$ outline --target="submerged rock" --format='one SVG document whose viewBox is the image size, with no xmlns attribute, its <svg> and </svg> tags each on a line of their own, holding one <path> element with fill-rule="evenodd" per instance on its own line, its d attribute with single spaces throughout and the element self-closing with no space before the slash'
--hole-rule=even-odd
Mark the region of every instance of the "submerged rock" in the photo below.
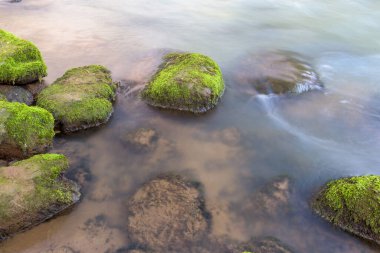
<svg viewBox="0 0 380 253">
<path fill-rule="evenodd" d="M 51 145 L 54 135 L 54 118 L 49 112 L 44 109 L 36 107 L 30 107 L 24 104 L 0 101 L 0 158 L 5 158 L 9 159 L 14 158 L 24 158 L 36 154 L 45 152 Z"/>
<path fill-rule="evenodd" d="M 290 253 L 294 252 L 290 247 L 286 245 L 279 240 L 275 238 L 271 237 L 263 237 L 253 238 L 246 242 L 241 242 L 234 240 L 232 240 L 226 237 L 221 237 L 219 238 L 212 238 L 206 243 L 205 247 L 201 250 L 193 251 L 194 252 L 211 253 L 215 252 L 224 253 L 241 253 L 245 252 L 258 253 Z"/>
<path fill-rule="evenodd" d="M 153 129 L 145 128 L 141 128 L 134 131 L 130 132 L 127 133 L 122 136 L 122 142 L 126 144 L 132 148 L 134 150 L 138 152 L 144 152 L 152 150 L 156 148 L 158 139 L 159 139 L 158 133 Z"/>
<path fill-rule="evenodd" d="M 28 159 L 17 162 L 7 167 L 0 168 L 0 240 L 5 238 L 17 232 L 22 231 L 38 224 L 60 212 L 78 201 L 80 194 L 77 185 L 73 182 L 64 178 L 61 173 L 68 168 L 68 161 L 63 155 L 53 154 L 35 155 Z"/>
<path fill-rule="evenodd" d="M 168 252 L 172 250 L 179 252 L 186 252 L 186 248 L 191 244 L 203 238 L 209 230 L 209 226 L 207 218 L 208 214 L 205 210 L 203 197 L 198 185 L 185 181 L 182 178 L 173 176 L 166 176 L 154 179 L 142 186 L 131 198 L 128 202 L 128 215 L 127 230 L 132 243 L 137 245 L 137 249 L 145 249 L 149 251 L 162 252 Z"/>
<path fill-rule="evenodd" d="M 112 102 L 115 98 L 115 93 L 116 87 L 112 81 L 110 71 L 102 66 L 94 65 L 76 68 L 68 71 L 61 77 L 56 80 L 53 84 L 43 90 L 38 96 L 37 101 L 37 105 L 51 112 L 55 118 L 57 126 L 61 126 L 61 130 L 65 132 L 71 132 L 89 128 L 103 124 L 107 122 L 113 112 Z"/>
<path fill-rule="evenodd" d="M 6 97 L 6 100 L 10 102 L 16 102 L 23 103 L 27 105 L 31 105 L 33 102 L 33 95 L 27 90 L 22 87 L 18 86 L 6 85 L 0 85 L 0 94 Z"/>
<path fill-rule="evenodd" d="M 153 106 L 164 108 L 187 111 L 198 113 L 206 112 L 216 106 L 224 92 L 224 83 L 221 71 L 219 67 L 213 60 L 206 56 L 194 53 L 169 53 L 163 57 L 164 62 L 160 66 L 158 70 L 149 82 L 142 92 L 142 98 L 149 104 Z"/>
<path fill-rule="evenodd" d="M 249 55 L 244 61 L 239 64 L 238 69 L 235 75 L 235 81 L 242 86 L 248 86 L 247 92 L 251 94 L 250 88 L 261 94 L 275 94 L 300 93 L 312 90 L 321 89 L 323 86 L 318 75 L 308 63 L 304 62 L 297 54 L 286 52 L 269 52 L 271 53 L 255 54 Z"/>
<path fill-rule="evenodd" d="M 340 179 L 331 181 L 325 185 L 313 200 L 312 205 L 314 211 L 328 221 L 341 228 L 356 235 L 380 244 L 380 176 L 370 175 L 368 176 L 360 176 Z"/>
<path fill-rule="evenodd" d="M 246 216 L 251 217 L 253 214 L 258 215 L 272 215 L 270 216 L 286 213 L 290 209 L 289 205 L 289 201 L 291 193 L 291 183 L 289 178 L 285 176 L 281 176 L 276 178 L 272 181 L 262 187 L 259 191 L 255 193 L 250 197 L 246 198 L 243 205 L 240 211 Z"/>
<path fill-rule="evenodd" d="M 19 85 L 30 83 L 41 79 L 47 75 L 47 68 L 43 60 L 40 52 L 34 44 L 28 41 L 19 38 L 10 33 L 0 29 L 0 84 Z"/>
</svg>

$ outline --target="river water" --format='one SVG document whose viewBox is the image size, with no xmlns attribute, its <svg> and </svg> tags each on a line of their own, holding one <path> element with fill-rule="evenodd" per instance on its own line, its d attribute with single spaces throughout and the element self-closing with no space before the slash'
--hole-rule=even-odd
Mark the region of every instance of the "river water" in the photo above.
<svg viewBox="0 0 380 253">
<path fill-rule="evenodd" d="M 103 64 L 112 71 L 114 79 L 122 82 L 126 88 L 121 92 L 115 105 L 115 113 L 108 124 L 100 128 L 67 136 L 59 135 L 51 152 L 64 153 L 70 158 L 72 165 L 66 176 L 83 184 L 83 200 L 71 210 L 52 220 L 14 237 L 0 245 L 0 253 L 69 252 L 116 252 L 127 245 L 127 235 L 124 229 L 127 198 L 136 188 L 153 176 L 165 172 L 189 175 L 204 184 L 207 206 L 213 212 L 212 235 L 227 235 L 234 239 L 245 240 L 253 236 L 274 236 L 290 246 L 298 252 L 380 252 L 380 248 L 337 229 L 313 214 L 309 207 L 310 197 L 327 181 L 339 177 L 367 174 L 378 174 L 380 169 L 380 69 L 380 2 L 375 0 L 280 0 L 201 0 L 185 1 L 163 0 L 74 0 L 26 0 L 16 3 L 0 0 L 0 27 L 34 42 L 41 50 L 49 69 L 45 82 L 51 83 L 69 68 L 89 64 Z M 204 115 L 197 116 L 154 109 L 144 104 L 127 84 L 142 84 L 163 48 L 203 53 L 210 56 L 220 64 L 226 81 L 226 90 L 222 101 L 216 109 Z M 249 54 L 268 50 L 289 50 L 303 55 L 319 74 L 326 87 L 324 91 L 286 97 L 253 96 L 239 90 L 232 76 L 240 59 Z M 262 186 L 283 174 L 291 179 L 290 214 L 278 213 L 270 217 L 239 217 L 239 207 L 244 206 L 250 195 Z M 160 136 L 156 150 L 145 154 L 133 152 L 122 144 L 120 136 L 139 127 L 154 128 Z"/>
</svg>

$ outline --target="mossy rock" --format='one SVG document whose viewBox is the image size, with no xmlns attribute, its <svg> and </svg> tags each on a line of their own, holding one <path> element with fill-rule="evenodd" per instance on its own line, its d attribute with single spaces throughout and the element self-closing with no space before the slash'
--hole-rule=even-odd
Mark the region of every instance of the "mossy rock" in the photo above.
<svg viewBox="0 0 380 253">
<path fill-rule="evenodd" d="M 198 113 L 205 112 L 216 106 L 224 92 L 224 83 L 221 71 L 218 65 L 210 58 L 201 54 L 191 53 L 170 53 L 164 56 L 163 61 L 158 70 L 149 82 L 142 92 L 142 98 L 149 104 L 153 106 L 164 108 L 187 111 Z"/>
<path fill-rule="evenodd" d="M 290 52 L 278 51 L 280 52 L 268 52 L 256 54 L 251 54 L 247 56 L 238 64 L 234 76 L 234 81 L 238 84 L 240 88 L 250 94 L 258 93 L 261 94 L 275 94 L 279 95 L 284 94 L 298 94 L 309 91 L 322 89 L 323 85 L 316 72 L 300 55 Z"/>
<path fill-rule="evenodd" d="M 359 176 L 335 180 L 326 184 L 313 200 L 312 207 L 315 212 L 330 222 L 347 231 L 364 238 L 380 244 L 380 176 L 371 175 L 367 176 Z"/>
<path fill-rule="evenodd" d="M 79 200 L 80 195 L 78 186 L 73 182 L 64 178 L 62 174 L 68 167 L 68 161 L 65 156 L 56 154 L 45 154 L 34 156 L 28 159 L 14 163 L 7 167 L 0 167 L 0 241 L 13 234 L 22 231 L 38 224 L 51 217 L 70 206 Z"/>
<path fill-rule="evenodd" d="M 42 108 L 36 107 L 30 107 L 24 104 L 18 103 L 17 102 L 13 103 L 4 101 L 0 101 L 0 158 L 5 158 L 9 159 L 14 158 L 23 158 L 32 156 L 32 155 L 45 152 L 51 145 L 54 135 L 54 118 L 49 112 Z"/>
<path fill-rule="evenodd" d="M 27 105 L 31 105 L 33 103 L 34 99 L 32 93 L 22 87 L 18 86 L 8 85 L 0 85 L 0 95 L 1 95 L 5 96 L 6 100 L 10 102 L 16 102 L 23 103 Z"/>
<path fill-rule="evenodd" d="M 41 91 L 37 98 L 37 105 L 51 112 L 55 118 L 56 126 L 61 128 L 63 132 L 72 132 L 100 125 L 107 122 L 113 112 L 112 102 L 115 98 L 116 85 L 112 82 L 110 71 L 102 66 L 94 65 L 70 69 L 61 77 L 57 79 L 54 83 Z"/>
<path fill-rule="evenodd" d="M 0 29 L 0 84 L 19 85 L 27 84 L 41 79 L 47 75 L 47 68 L 37 47 L 31 42 L 21 39 L 10 33 Z"/>
</svg>

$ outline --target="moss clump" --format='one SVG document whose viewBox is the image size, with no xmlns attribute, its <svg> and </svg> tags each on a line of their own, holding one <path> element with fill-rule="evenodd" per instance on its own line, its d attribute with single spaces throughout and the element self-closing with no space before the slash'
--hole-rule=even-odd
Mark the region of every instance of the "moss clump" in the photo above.
<svg viewBox="0 0 380 253">
<path fill-rule="evenodd" d="M 10 33 L 0 29 L 0 84 L 6 84 L 17 85 L 30 83 L 34 81 L 40 80 L 47 75 L 47 68 L 38 49 L 33 43 L 19 38 Z"/>
<path fill-rule="evenodd" d="M 221 71 L 218 65 L 210 58 L 201 54 L 191 53 L 170 53 L 165 56 L 163 62 L 156 73 L 146 87 L 142 92 L 142 98 L 149 104 L 160 107 L 195 112 L 195 113 L 204 112 L 216 106 L 224 91 L 224 83 Z"/>
<path fill-rule="evenodd" d="M 49 112 L 44 109 L 37 107 L 30 107 L 24 104 L 0 101 L 0 142 L 1 146 L 0 151 L 0 156 L 8 158 L 29 156 L 33 154 L 42 152 L 51 145 L 54 134 L 54 118 Z M 18 152 L 13 150 L 18 150 Z"/>
<path fill-rule="evenodd" d="M 42 155 L 37 155 L 25 160 L 14 163 L 10 166 L 0 168 L 0 187 L 1 191 L 0 198 L 0 238 L 6 236 L 34 225 L 50 217 L 78 200 L 79 194 L 76 184 L 63 178 L 62 174 L 68 167 L 68 161 L 65 156 L 56 154 L 46 154 Z"/>
<path fill-rule="evenodd" d="M 113 110 L 111 101 L 115 100 L 115 94 L 116 86 L 113 84 L 109 70 L 102 66 L 94 65 L 71 69 L 59 78 L 50 86 L 44 89 L 38 96 L 37 101 L 37 105 L 48 110 L 52 113 L 57 123 L 62 125 L 63 131 L 70 132 L 95 126 L 106 122 L 111 115 Z"/>
<path fill-rule="evenodd" d="M 314 200 L 312 204 L 315 211 L 327 220 L 348 231 L 360 236 L 380 243 L 380 176 L 370 175 L 368 176 L 362 176 L 338 179 L 330 182 L 324 187 Z"/>
</svg>

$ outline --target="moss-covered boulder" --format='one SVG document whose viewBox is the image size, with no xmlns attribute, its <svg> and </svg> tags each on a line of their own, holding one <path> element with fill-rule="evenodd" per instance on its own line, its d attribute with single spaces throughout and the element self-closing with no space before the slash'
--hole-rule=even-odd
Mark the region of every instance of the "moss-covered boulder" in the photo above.
<svg viewBox="0 0 380 253">
<path fill-rule="evenodd" d="M 50 112 L 38 107 L 30 107 L 24 104 L 18 103 L 13 103 L 4 101 L 0 101 L 0 158 L 24 158 L 36 154 L 45 152 L 51 145 L 54 135 L 54 119 Z"/>
<path fill-rule="evenodd" d="M 19 85 L 30 83 L 41 79 L 47 75 L 47 68 L 37 47 L 31 42 L 21 39 L 10 33 L 0 29 L 0 84 Z"/>
<path fill-rule="evenodd" d="M 268 52 L 256 54 L 251 54 L 245 57 L 241 62 L 237 64 L 236 70 L 234 74 L 234 81 L 236 82 L 240 89 L 249 94 L 279 94 L 277 95 L 293 93 L 297 94 L 312 90 L 317 90 L 323 87 L 318 75 L 311 66 L 311 65 L 304 61 L 302 57 L 297 54 L 290 52 Z"/>
<path fill-rule="evenodd" d="M 213 60 L 206 56 L 194 53 L 169 53 L 163 57 L 163 62 L 159 68 L 142 92 L 142 98 L 150 105 L 159 107 L 193 112 L 198 113 L 205 112 L 216 106 L 224 92 L 224 83 L 221 71 L 219 67 Z"/>
<path fill-rule="evenodd" d="M 110 71 L 102 66 L 94 65 L 70 69 L 61 77 L 57 79 L 54 83 L 43 90 L 37 97 L 37 105 L 51 112 L 55 118 L 56 126 L 60 127 L 63 132 L 71 132 L 100 125 L 107 122 L 113 112 L 113 107 L 111 102 L 115 99 L 115 94 L 116 86 L 112 81 Z"/>
<path fill-rule="evenodd" d="M 34 100 L 32 93 L 22 87 L 18 86 L 8 85 L 0 85 L 0 95 L 1 95 L 5 96 L 6 100 L 10 102 L 17 102 L 24 103 L 28 105 L 32 104 Z"/>
<path fill-rule="evenodd" d="M 312 207 L 315 212 L 330 222 L 347 231 L 364 238 L 374 241 L 380 245 L 380 176 L 368 175 L 370 176 L 360 176 L 340 179 L 332 181 L 326 184 L 313 200 Z"/>
<path fill-rule="evenodd" d="M 53 154 L 35 155 L 28 159 L 17 162 L 7 167 L 0 167 L 0 240 L 5 238 L 17 232 L 22 231 L 40 223 L 70 206 L 79 200 L 80 194 L 78 190 L 78 186 L 73 182 L 64 178 L 62 174 L 68 167 L 68 161 L 63 155 Z"/>
</svg>

